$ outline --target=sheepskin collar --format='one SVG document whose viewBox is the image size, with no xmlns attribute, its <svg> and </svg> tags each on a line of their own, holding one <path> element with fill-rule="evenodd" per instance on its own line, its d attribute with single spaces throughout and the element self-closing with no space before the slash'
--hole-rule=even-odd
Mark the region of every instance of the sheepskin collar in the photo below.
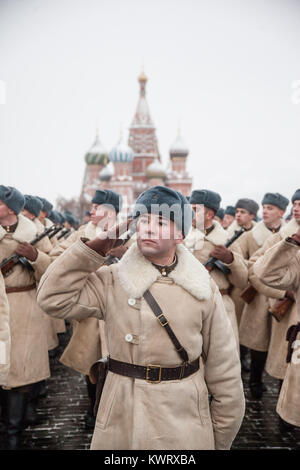
<svg viewBox="0 0 300 470">
<path fill-rule="evenodd" d="M 264 222 L 262 221 L 261 221 L 255 225 L 251 232 L 254 239 L 260 248 L 261 247 L 269 236 L 272 235 L 272 231 L 268 229 Z M 283 223 L 281 220 L 281 225 L 283 225 Z"/>
<path fill-rule="evenodd" d="M 91 222 L 93 221 L 90 221 L 85 225 L 84 230 L 84 236 L 92 240 L 97 237 L 97 226 L 96 226 Z"/>
<path fill-rule="evenodd" d="M 122 286 L 129 296 L 134 298 L 138 298 L 142 297 L 144 293 L 161 275 L 157 269 L 141 253 L 135 242 L 128 250 L 117 265 L 117 270 L 120 282 Z M 176 284 L 182 287 L 199 300 L 209 299 L 211 295 L 210 277 L 208 272 L 196 258 L 182 245 L 177 245 L 176 252 L 178 259 L 177 265 L 168 277 L 173 279 Z"/>
<path fill-rule="evenodd" d="M 23 241 L 29 242 L 33 240 L 36 236 L 38 231 L 37 228 L 33 222 L 21 214 L 20 213 L 17 217 L 18 219 L 18 223 L 17 227 L 15 231 L 12 235 L 13 239 L 19 242 L 25 242 Z M 1 225 L 0 228 L 0 241 L 4 238 L 7 233 Z"/>
<path fill-rule="evenodd" d="M 279 232 L 281 236 L 283 239 L 287 237 L 289 237 L 294 234 L 298 231 L 300 227 L 294 218 L 293 217 L 290 221 L 282 226 Z"/>
<path fill-rule="evenodd" d="M 221 226 L 219 222 L 215 221 L 213 222 L 214 228 L 209 234 L 205 236 L 205 240 L 209 240 L 212 244 L 217 245 L 223 245 L 227 242 L 228 235 L 224 228 Z"/>
</svg>

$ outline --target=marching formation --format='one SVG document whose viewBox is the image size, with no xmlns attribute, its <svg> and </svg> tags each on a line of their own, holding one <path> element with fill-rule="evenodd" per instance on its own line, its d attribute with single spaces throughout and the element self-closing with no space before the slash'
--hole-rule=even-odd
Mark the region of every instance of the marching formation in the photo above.
<svg viewBox="0 0 300 470">
<path fill-rule="evenodd" d="M 245 402 L 241 371 L 248 375 L 251 394 L 254 400 L 260 400 L 266 390 L 263 380 L 264 371 L 278 381 L 278 402 L 275 410 L 283 428 L 300 427 L 300 204 L 300 188 L 291 195 L 292 213 L 285 216 L 290 200 L 278 193 L 266 193 L 261 201 L 262 219 L 258 218 L 259 203 L 243 197 L 233 205 L 221 210 L 221 195 L 211 190 L 194 190 L 189 198 L 166 186 L 153 186 L 142 193 L 125 217 L 120 195 L 111 190 L 96 189 L 86 221 L 82 225 L 68 210 L 61 215 L 46 198 L 23 194 L 14 187 L 0 186 L 0 405 L 7 449 L 20 449 L 23 429 L 36 422 L 36 409 L 39 398 L 45 393 L 46 382 L 50 375 L 49 357 L 55 355 L 59 344 L 58 333 L 66 331 L 66 320 L 72 327 L 72 336 L 59 361 L 84 375 L 90 404 L 85 417 L 86 428 L 94 430 L 90 449 L 198 449 L 221 450 L 230 449 L 243 421 Z"/>
</svg>

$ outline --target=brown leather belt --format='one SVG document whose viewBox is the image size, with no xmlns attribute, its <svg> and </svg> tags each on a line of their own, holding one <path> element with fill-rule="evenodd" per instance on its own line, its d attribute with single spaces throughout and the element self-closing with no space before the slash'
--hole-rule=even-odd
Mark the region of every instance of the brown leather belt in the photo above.
<svg viewBox="0 0 300 470">
<path fill-rule="evenodd" d="M 32 290 L 36 288 L 36 283 L 34 283 L 32 284 L 27 286 L 13 287 L 6 287 L 5 289 L 7 294 L 8 293 L 23 292 Z"/>
<path fill-rule="evenodd" d="M 222 296 L 227 295 L 231 294 L 230 293 L 230 290 L 228 289 L 219 289 L 220 293 Z"/>
<path fill-rule="evenodd" d="M 150 364 L 147 366 L 143 366 L 119 361 L 109 358 L 109 363 L 108 370 L 114 373 L 121 375 L 144 380 L 150 383 L 157 383 L 168 380 L 180 380 L 196 372 L 199 368 L 199 357 L 190 363 L 186 363 L 176 367 L 163 367 L 159 365 L 154 365 Z"/>
</svg>

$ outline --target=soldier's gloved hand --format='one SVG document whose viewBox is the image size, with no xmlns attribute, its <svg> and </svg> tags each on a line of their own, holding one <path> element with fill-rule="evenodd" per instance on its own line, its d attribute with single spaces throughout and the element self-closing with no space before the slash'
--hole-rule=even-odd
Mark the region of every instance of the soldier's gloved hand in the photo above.
<svg viewBox="0 0 300 470">
<path fill-rule="evenodd" d="M 232 263 L 234 259 L 233 255 L 230 250 L 228 250 L 225 246 L 221 245 L 219 245 L 214 248 L 214 250 L 209 255 L 221 261 L 226 264 L 230 264 Z"/>
<path fill-rule="evenodd" d="M 126 232 L 133 219 L 130 216 L 126 221 L 122 223 L 117 226 L 113 227 L 107 232 L 100 232 L 99 236 L 92 240 L 86 242 L 87 246 L 103 256 L 106 256 L 109 251 L 114 247 L 114 248 L 118 247 L 123 244 L 123 240 L 119 239 L 119 236 Z"/>
<path fill-rule="evenodd" d="M 125 245 L 120 245 L 122 246 L 115 247 L 111 249 L 108 253 L 108 255 L 110 255 L 119 259 L 123 258 L 122 257 L 128 249 L 129 248 Z"/>
<path fill-rule="evenodd" d="M 293 234 L 291 238 L 293 238 L 299 245 L 300 243 L 300 227 L 299 230 L 294 235 Z"/>
<path fill-rule="evenodd" d="M 38 252 L 36 248 L 27 242 L 24 242 L 20 243 L 15 251 L 18 254 L 25 257 L 30 261 L 33 262 L 37 259 L 38 255 Z"/>
</svg>

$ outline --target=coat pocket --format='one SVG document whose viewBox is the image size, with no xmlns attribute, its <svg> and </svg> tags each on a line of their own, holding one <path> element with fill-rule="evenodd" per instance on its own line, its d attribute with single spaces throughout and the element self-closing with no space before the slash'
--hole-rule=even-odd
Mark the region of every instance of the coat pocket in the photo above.
<svg viewBox="0 0 300 470">
<path fill-rule="evenodd" d="M 96 427 L 103 429 L 106 427 L 113 405 L 117 388 L 119 381 L 119 375 L 108 372 L 105 382 L 101 397 L 96 419 Z"/>
<path fill-rule="evenodd" d="M 198 410 L 201 422 L 204 426 L 207 422 L 211 420 L 209 405 L 209 400 L 207 387 L 201 374 L 197 374 L 194 378 L 194 383 L 197 390 L 198 402 Z"/>
</svg>

